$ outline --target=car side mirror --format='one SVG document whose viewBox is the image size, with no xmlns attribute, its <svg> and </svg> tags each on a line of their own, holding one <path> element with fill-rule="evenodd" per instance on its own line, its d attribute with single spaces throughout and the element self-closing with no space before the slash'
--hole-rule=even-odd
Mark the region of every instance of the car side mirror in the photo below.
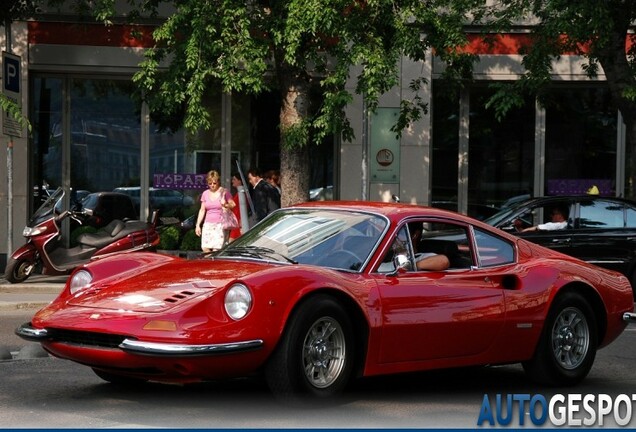
<svg viewBox="0 0 636 432">
<path fill-rule="evenodd" d="M 392 263 L 393 261 L 394 270 L 387 275 L 394 276 L 400 272 L 404 272 L 410 269 L 411 263 L 407 256 L 403 254 L 396 254 L 393 258 Z"/>
</svg>

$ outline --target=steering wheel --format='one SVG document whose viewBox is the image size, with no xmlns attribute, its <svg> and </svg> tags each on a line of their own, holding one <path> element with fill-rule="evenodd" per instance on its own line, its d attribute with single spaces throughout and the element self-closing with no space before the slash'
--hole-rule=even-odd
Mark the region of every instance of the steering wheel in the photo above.
<svg viewBox="0 0 636 432">
<path fill-rule="evenodd" d="M 363 260 L 351 251 L 342 249 L 329 254 L 319 260 L 318 260 L 317 264 L 325 265 L 331 267 L 354 270 L 358 270 L 362 264 Z"/>
<path fill-rule="evenodd" d="M 525 228 L 532 226 L 532 224 L 530 220 L 526 218 L 520 217 L 517 218 L 515 218 L 510 225 L 516 229 L 516 231 L 520 231 Z"/>
</svg>

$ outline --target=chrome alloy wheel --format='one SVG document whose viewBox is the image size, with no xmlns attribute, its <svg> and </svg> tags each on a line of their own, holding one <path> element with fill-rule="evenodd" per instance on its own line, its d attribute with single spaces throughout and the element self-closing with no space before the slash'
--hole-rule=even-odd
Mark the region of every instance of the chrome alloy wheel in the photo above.
<svg viewBox="0 0 636 432">
<path fill-rule="evenodd" d="M 302 360 L 305 376 L 311 385 L 317 388 L 326 388 L 332 385 L 339 377 L 345 365 L 346 347 L 345 336 L 341 327 L 336 320 L 329 317 L 324 317 L 317 320 L 310 328 L 305 338 L 303 345 Z"/>
<path fill-rule="evenodd" d="M 567 370 L 571 370 L 575 369 L 581 365 L 585 359 L 589 349 L 590 337 L 590 329 L 585 316 L 582 311 L 574 307 L 567 307 L 556 318 L 552 331 L 552 346 L 554 357 L 558 364 L 563 368 Z"/>
</svg>

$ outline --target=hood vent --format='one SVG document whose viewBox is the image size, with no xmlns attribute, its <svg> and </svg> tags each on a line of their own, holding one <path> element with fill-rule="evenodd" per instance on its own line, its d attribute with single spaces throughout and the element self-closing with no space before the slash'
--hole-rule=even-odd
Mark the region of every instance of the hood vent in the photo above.
<svg viewBox="0 0 636 432">
<path fill-rule="evenodd" d="M 176 303 L 180 301 L 181 300 L 186 299 L 196 294 L 197 293 L 195 293 L 191 291 L 181 291 L 181 292 L 173 294 L 173 295 L 164 299 L 165 302 L 170 303 Z"/>
</svg>

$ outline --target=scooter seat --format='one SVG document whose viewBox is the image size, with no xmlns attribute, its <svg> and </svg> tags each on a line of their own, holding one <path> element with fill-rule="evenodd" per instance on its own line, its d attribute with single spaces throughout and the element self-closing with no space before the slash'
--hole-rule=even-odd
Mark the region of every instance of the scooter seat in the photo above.
<svg viewBox="0 0 636 432">
<path fill-rule="evenodd" d="M 124 222 L 120 220 L 113 220 L 107 225 L 95 233 L 84 233 L 78 236 L 77 241 L 81 244 L 94 248 L 100 249 L 113 242 L 128 235 L 133 232 L 147 229 L 147 223 L 140 221 L 132 221 Z"/>
</svg>

